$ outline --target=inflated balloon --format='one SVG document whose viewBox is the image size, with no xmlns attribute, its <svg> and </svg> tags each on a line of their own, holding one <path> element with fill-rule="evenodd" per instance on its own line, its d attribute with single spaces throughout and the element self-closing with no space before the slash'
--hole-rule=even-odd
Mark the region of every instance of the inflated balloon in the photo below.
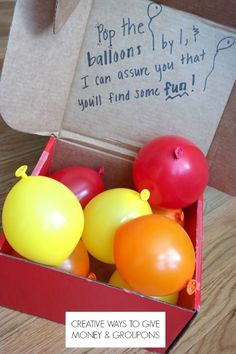
<svg viewBox="0 0 236 354">
<path fill-rule="evenodd" d="M 109 280 L 109 284 L 120 288 L 130 289 L 131 291 L 131 289 L 127 282 L 124 281 L 117 270 L 115 270 L 112 274 Z"/>
<path fill-rule="evenodd" d="M 83 276 L 87 277 L 89 274 L 90 265 L 89 256 L 87 251 L 84 245 L 82 240 L 80 240 L 71 255 L 64 262 L 64 263 L 56 267 L 61 269 L 74 274 Z M 18 253 L 14 250 L 12 250 L 11 255 L 18 258 L 25 258 L 23 257 Z"/>
<path fill-rule="evenodd" d="M 91 254 L 97 259 L 103 262 L 114 264 L 113 245 L 115 233 L 120 225 L 130 220 L 142 215 L 150 214 L 152 213 L 151 208 L 148 202 L 149 195 L 149 191 L 144 190 L 139 193 L 133 190 L 125 188 L 114 188 L 106 191 L 98 195 L 90 201 L 84 210 L 85 222 L 82 238 L 85 245 L 90 254 Z"/>
<path fill-rule="evenodd" d="M 207 161 L 204 155 L 198 147 L 188 140 L 178 136 L 164 136 L 155 139 L 143 146 L 139 152 L 136 158 L 133 169 L 133 177 L 134 183 L 138 191 L 147 188 L 150 192 L 150 198 L 149 203 L 154 208 L 159 208 L 176 209 L 185 207 L 196 201 L 203 193 L 208 181 L 208 166 Z"/>
<path fill-rule="evenodd" d="M 59 268 L 71 273 L 87 277 L 89 273 L 90 265 L 89 256 L 86 248 L 82 240 L 80 240 L 76 247 L 68 259 L 65 260 L 64 263 L 59 266 Z"/>
<path fill-rule="evenodd" d="M 109 280 L 109 284 L 117 287 L 132 290 L 128 283 L 124 281 L 117 270 L 115 270 L 111 276 Z M 172 304 L 176 305 L 178 301 L 179 294 L 177 291 L 176 293 L 161 297 L 153 297 L 154 299 L 159 300 Z"/>
<path fill-rule="evenodd" d="M 133 289 L 146 295 L 153 296 L 165 296 L 179 291 L 187 286 L 188 282 L 192 279 L 195 267 L 195 255 L 192 243 L 186 231 L 177 223 L 165 217 L 154 214 L 140 217 L 130 221 L 120 226 L 116 233 L 114 244 L 114 254 L 116 267 L 121 276 L 129 285 Z"/>
<path fill-rule="evenodd" d="M 81 166 L 70 166 L 72 167 L 67 167 L 59 170 L 50 175 L 50 177 L 57 180 L 67 186 L 77 197 L 80 202 L 83 209 L 93 197 L 100 193 L 104 191 L 104 184 L 101 176 L 103 172 L 102 168 L 97 171 L 87 167 Z"/>
<path fill-rule="evenodd" d="M 177 222 L 182 226 L 184 226 L 184 213 L 182 209 L 170 209 L 158 208 L 156 209 L 152 209 L 154 215 L 155 214 L 156 214 L 164 216 L 172 220 Z"/>
<path fill-rule="evenodd" d="M 16 172 L 16 176 L 21 178 L 10 191 L 7 196 L 3 206 L 2 219 L 3 229 L 7 240 L 14 250 L 24 257 L 39 263 L 55 266 L 62 264 L 71 254 L 79 241 L 82 233 L 84 222 L 83 211 L 79 202 L 76 197 L 69 189 L 59 182 L 48 177 L 40 176 L 26 176 L 27 166 L 22 166 Z"/>
<path fill-rule="evenodd" d="M 179 293 L 178 292 L 168 295 L 160 297 L 155 297 L 155 299 L 160 300 L 167 303 L 175 305 L 178 303 Z"/>
</svg>

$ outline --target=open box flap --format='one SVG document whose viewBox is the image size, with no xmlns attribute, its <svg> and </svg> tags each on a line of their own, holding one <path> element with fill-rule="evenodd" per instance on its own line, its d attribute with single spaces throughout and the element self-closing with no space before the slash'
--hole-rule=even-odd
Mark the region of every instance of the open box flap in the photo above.
<svg viewBox="0 0 236 354">
<path fill-rule="evenodd" d="M 41 25 L 36 27 L 32 20 L 32 3 L 22 0 L 17 2 L 1 83 L 1 112 L 7 123 L 15 129 L 41 134 L 60 133 L 60 138 L 76 141 L 83 145 L 92 146 L 125 155 L 134 155 L 140 146 L 155 136 L 165 134 L 180 134 L 192 140 L 209 156 L 212 170 L 217 165 L 217 178 L 213 178 L 212 185 L 232 194 L 236 193 L 235 187 L 232 182 L 236 176 L 236 171 L 232 161 L 223 168 L 217 158 L 222 158 L 222 154 L 235 153 L 235 147 L 232 143 L 231 125 L 235 126 L 235 119 L 225 106 L 227 102 L 235 80 L 235 71 L 236 31 L 231 28 L 226 28 L 198 17 L 143 0 L 117 1 L 100 0 L 96 2 L 81 0 L 66 23 L 56 36 L 52 34 L 52 28 L 43 25 L 47 20 L 41 15 Z M 45 5 L 38 1 L 37 5 L 45 14 Z M 231 93 L 235 98 L 235 90 Z"/>
<path fill-rule="evenodd" d="M 92 2 L 91 0 L 81 1 L 61 30 L 55 35 L 53 31 L 53 20 L 55 12 L 55 0 L 44 1 L 36 0 L 18 0 L 16 5 L 8 45 L 3 67 L 0 88 L 0 111 L 7 124 L 16 130 L 44 135 L 58 132 L 61 123 L 77 60 Z"/>
<path fill-rule="evenodd" d="M 72 13 L 75 9 L 79 2 L 79 0 L 57 0 L 56 3 L 54 23 L 54 29 L 53 27 L 54 33 L 58 33 L 65 23 L 69 18 Z"/>
</svg>

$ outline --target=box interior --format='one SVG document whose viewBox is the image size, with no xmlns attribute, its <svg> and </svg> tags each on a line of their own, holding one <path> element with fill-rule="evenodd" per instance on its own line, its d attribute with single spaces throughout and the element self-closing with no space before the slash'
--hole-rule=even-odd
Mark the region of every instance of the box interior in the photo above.
<svg viewBox="0 0 236 354">
<path fill-rule="evenodd" d="M 48 171 L 50 173 L 67 166 L 81 165 L 90 167 L 98 170 L 101 166 L 104 167 L 104 181 L 106 189 L 115 188 L 117 187 L 134 188 L 132 180 L 132 172 L 133 160 L 128 157 L 125 160 L 124 156 L 117 156 L 106 151 L 99 151 L 96 149 L 83 146 L 58 139 L 55 147 L 53 159 Z M 197 219 L 199 216 L 197 212 L 199 200 L 184 210 L 185 216 L 185 228 L 189 235 L 193 243 L 196 253 L 196 267 L 195 276 L 201 266 L 199 258 L 199 253 L 201 253 L 201 249 L 198 249 L 196 243 L 196 233 L 201 234 L 197 228 Z M 107 265 L 92 258 L 92 270 L 97 276 L 99 281 L 107 281 L 114 270 L 114 266 Z M 198 289 L 196 294 L 189 296 L 184 289 L 180 294 L 179 303 L 182 307 L 190 309 L 199 309 L 199 295 L 200 289 Z M 198 220 L 200 224 L 202 220 Z M 197 276 L 199 279 L 199 274 Z"/>
<path fill-rule="evenodd" d="M 126 160 L 122 157 L 110 155 L 108 152 L 100 151 L 86 147 L 82 147 L 70 142 L 57 139 L 52 137 L 49 141 L 48 146 L 48 154 L 43 163 L 39 161 L 41 168 L 40 172 L 36 167 L 34 173 L 38 171 L 40 175 L 49 175 L 53 172 L 64 167 L 70 166 L 81 165 L 96 169 L 104 166 L 104 181 L 106 189 L 119 187 L 134 188 L 132 181 L 132 161 Z M 201 253 L 201 249 L 196 243 L 196 233 L 200 235 L 201 231 L 197 229 L 197 218 L 201 225 L 201 215 L 199 219 L 198 211 L 200 200 L 184 210 L 185 216 L 185 228 L 189 235 L 193 243 L 196 254 L 196 268 L 194 276 L 199 281 L 199 286 L 195 294 L 189 296 L 185 290 L 181 291 L 179 297 L 178 306 L 187 309 L 199 309 L 200 301 L 201 263 L 199 257 Z M 111 275 L 115 269 L 115 265 L 106 264 L 95 259 L 90 254 L 90 263 L 91 267 L 90 271 L 95 273 L 98 282 L 107 283 Z M 2 253 L 11 254 L 12 250 L 6 240 L 0 248 Z"/>
</svg>

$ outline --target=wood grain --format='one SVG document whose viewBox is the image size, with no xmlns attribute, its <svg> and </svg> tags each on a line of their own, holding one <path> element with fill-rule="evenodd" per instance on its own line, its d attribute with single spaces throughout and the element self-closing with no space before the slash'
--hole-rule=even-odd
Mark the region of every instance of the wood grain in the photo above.
<svg viewBox="0 0 236 354">
<path fill-rule="evenodd" d="M 209 187 L 205 194 L 204 221 L 203 266 L 202 307 L 200 313 L 193 321 L 184 334 L 169 353 L 175 354 L 194 353 L 205 354 L 232 354 L 236 353 L 236 338 L 235 334 L 236 324 L 236 223 L 236 199 Z M 80 353 L 131 354 L 138 353 L 143 354 L 148 352 L 142 349 L 65 349 L 64 342 L 64 326 L 45 320 L 0 307 L 0 353 L 60 353 Z M 18 166 L 24 163 L 29 164 L 31 171 L 38 158 L 47 139 L 45 138 L 17 132 L 9 128 L 0 117 L 0 204 L 1 206 L 10 187 L 15 181 L 13 173 Z M 1 68 L 5 51 L 14 5 L 14 1 L 0 1 L 0 68 Z"/>
</svg>

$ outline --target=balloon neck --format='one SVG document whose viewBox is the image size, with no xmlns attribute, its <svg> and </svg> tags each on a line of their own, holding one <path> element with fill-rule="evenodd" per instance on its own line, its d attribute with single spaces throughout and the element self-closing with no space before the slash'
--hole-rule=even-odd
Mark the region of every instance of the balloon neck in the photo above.
<svg viewBox="0 0 236 354">
<path fill-rule="evenodd" d="M 177 216 L 177 220 L 181 222 L 184 222 L 184 214 L 182 210 Z"/>
<path fill-rule="evenodd" d="M 26 165 L 24 165 L 20 167 L 16 170 L 15 175 L 17 177 L 25 178 L 29 176 L 27 175 L 26 172 L 28 168 L 28 166 Z"/>
<path fill-rule="evenodd" d="M 143 201 L 147 201 L 149 199 L 150 195 L 150 191 L 147 189 L 143 189 L 140 193 L 140 199 Z"/>
<path fill-rule="evenodd" d="M 100 175 L 104 175 L 105 168 L 103 166 L 99 168 L 98 173 Z"/>
<path fill-rule="evenodd" d="M 174 150 L 173 154 L 175 159 L 180 159 L 182 157 L 184 152 L 182 147 L 176 147 Z"/>
</svg>

